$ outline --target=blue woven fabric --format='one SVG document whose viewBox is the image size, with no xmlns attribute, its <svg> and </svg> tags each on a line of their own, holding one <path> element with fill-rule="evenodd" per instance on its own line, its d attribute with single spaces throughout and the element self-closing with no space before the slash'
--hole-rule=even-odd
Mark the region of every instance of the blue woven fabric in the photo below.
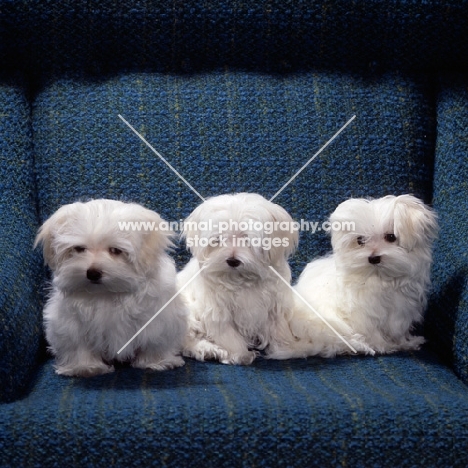
<svg viewBox="0 0 468 468">
<path fill-rule="evenodd" d="M 40 256 L 31 252 L 37 225 L 32 156 L 32 146 L 30 112 L 29 105 L 25 95 L 25 80 L 20 74 L 14 78 L 0 78 L 0 217 L 0 363 L 0 401 L 17 398 L 28 385 L 37 362 L 42 325 L 40 296 L 39 292 L 43 282 Z"/>
<path fill-rule="evenodd" d="M 441 229 L 439 239 L 436 246 L 433 272 L 434 288 L 426 322 L 427 334 L 440 353 L 453 364 L 456 372 L 468 383 L 468 243 L 465 236 L 468 231 L 468 138 L 467 134 L 468 122 L 468 80 L 466 76 L 458 75 L 444 75 L 440 81 L 440 90 L 438 102 L 438 134 L 436 152 L 434 182 L 434 204 L 439 213 Z"/>
<path fill-rule="evenodd" d="M 124 368 L 113 374 L 91 379 L 61 378 L 54 375 L 50 364 L 43 367 L 32 392 L 26 399 L 0 407 L 0 459 L 3 466 L 127 467 L 132 466 L 204 467 L 343 466 L 362 467 L 377 466 L 400 467 L 465 467 L 468 463 L 466 448 L 466 416 L 468 412 L 468 393 L 464 384 L 431 354 L 420 353 L 378 357 L 351 357 L 332 360 L 314 359 L 283 362 L 257 361 L 250 367 L 236 367 L 190 361 L 184 368 L 157 374 Z"/>
<path fill-rule="evenodd" d="M 0 209 L 0 285 L 0 401 L 0 456 L 0 466 L 201 466 L 206 467 L 271 466 L 431 467 L 468 466 L 466 443 L 468 436 L 468 324 L 467 252 L 468 109 L 468 1 L 375 0 L 371 2 L 284 0 L 99 1 L 65 0 L 36 2 L 0 0 Z M 41 321 L 42 294 L 48 282 L 39 253 L 31 251 L 35 231 L 61 204 L 103 196 L 141 203 L 173 221 L 184 219 L 201 201 L 117 116 L 127 119 L 205 197 L 229 192 L 248 191 L 272 197 L 353 114 L 357 119 L 275 199 L 297 219 L 322 223 L 339 203 L 347 198 L 412 193 L 435 206 L 440 215 L 441 233 L 436 245 L 432 293 L 424 330 L 430 346 L 421 352 L 380 357 L 352 357 L 275 362 L 258 359 L 251 368 L 187 361 L 186 367 L 165 373 L 151 373 L 120 366 L 114 374 L 88 379 L 62 378 L 53 373 L 53 360 L 45 360 Z M 294 279 L 311 258 L 330 251 L 328 235 L 302 231 L 299 249 L 291 261 Z M 180 244 L 173 253 L 179 269 L 188 261 L 188 255 Z"/>
<path fill-rule="evenodd" d="M 468 20 L 466 0 L 379 0 L 351 2 L 347 0 L 320 1 L 300 0 L 203 0 L 159 0 L 155 2 L 101 0 L 97 3 L 83 0 L 38 1 L 32 0 L 14 1 L 2 0 L 0 22 L 0 59 L 11 65 L 27 67 L 32 74 L 64 72 L 74 70 L 101 75 L 122 70 L 183 71 L 190 72 L 227 66 L 253 70 L 283 70 L 311 68 L 353 69 L 377 71 L 383 69 L 413 69 L 466 68 L 468 57 Z"/>
<path fill-rule="evenodd" d="M 182 220 L 200 203 L 200 199 L 117 117 L 119 113 L 130 123 L 205 197 L 229 192 L 250 191 L 271 197 L 355 114 L 356 120 L 275 199 L 297 219 L 323 223 L 339 202 L 351 196 L 379 196 L 411 192 L 429 202 L 431 197 L 435 126 L 431 81 L 421 76 L 405 76 L 397 73 L 385 75 L 374 81 L 357 76 L 325 73 L 280 75 L 226 72 L 195 75 L 170 75 L 148 74 L 126 75 L 101 82 L 66 79 L 57 81 L 43 89 L 36 98 L 33 115 L 40 215 L 44 220 L 62 204 L 79 199 L 106 197 L 135 201 L 159 212 L 167 220 Z M 292 261 L 295 277 L 311 257 L 326 252 L 330 248 L 328 236 L 322 232 L 302 232 L 300 249 Z M 180 252 L 179 268 L 188 258 Z"/>
</svg>

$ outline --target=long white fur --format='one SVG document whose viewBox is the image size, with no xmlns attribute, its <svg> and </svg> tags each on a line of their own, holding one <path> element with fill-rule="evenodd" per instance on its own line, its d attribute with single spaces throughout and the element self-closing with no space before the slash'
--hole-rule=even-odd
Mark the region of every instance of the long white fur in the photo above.
<svg viewBox="0 0 468 468">
<path fill-rule="evenodd" d="M 52 215 L 41 227 L 36 238 L 35 246 L 42 244 L 45 262 L 51 268 L 53 275 L 51 292 L 44 309 L 44 321 L 46 337 L 56 361 L 56 372 L 63 375 L 88 377 L 113 371 L 112 361 L 130 361 L 133 367 L 162 370 L 180 366 L 185 363 L 180 355 L 187 328 L 187 311 L 180 298 L 174 299 L 120 354 L 116 354 L 176 292 L 176 275 L 174 263 L 166 252 L 171 244 L 171 233 L 166 230 L 120 230 L 119 222 L 135 221 L 152 222 L 159 228 L 162 220 L 158 214 L 139 205 L 112 200 L 99 199 L 84 203 L 79 202 L 63 206 Z M 87 269 L 96 269 L 102 272 L 102 279 L 96 285 L 87 278 Z M 113 249 L 119 249 L 122 253 L 115 254 Z"/>
<path fill-rule="evenodd" d="M 315 355 L 329 357 L 352 352 L 314 313 L 307 304 L 316 310 L 347 340 L 361 353 L 390 353 L 402 350 L 417 350 L 424 342 L 424 338 L 410 334 L 414 325 L 422 321 L 430 283 L 430 269 L 432 261 L 432 244 L 437 235 L 437 218 L 435 213 L 420 200 L 411 195 L 389 196 L 374 200 L 362 199 L 351 199 L 340 204 L 330 218 L 330 223 L 340 223 L 355 222 L 355 230 L 331 230 L 333 254 L 308 264 L 301 275 L 295 288 L 305 301 L 295 297 L 295 308 L 290 324 L 293 333 L 297 340 L 288 352 L 282 352 L 274 357 L 282 359 Z M 380 256 L 381 262 L 373 265 L 368 261 L 370 256 Z M 394 234 L 397 239 L 393 242 L 385 241 L 385 234 Z M 361 245 L 357 242 L 359 236 Z"/>
<path fill-rule="evenodd" d="M 186 220 L 183 235 L 193 256 L 189 263 L 178 276 L 178 286 L 182 287 L 204 267 L 203 271 L 182 293 L 189 309 L 189 333 L 184 354 L 199 360 L 214 359 L 226 364 L 237 364 L 248 365 L 254 360 L 259 350 L 265 350 L 267 356 L 288 347 L 293 338 L 288 326 L 293 304 L 292 291 L 275 274 L 269 267 L 270 265 L 289 282 L 292 276 L 287 260 L 296 247 L 298 240 L 298 230 L 285 231 L 278 228 L 270 233 L 270 229 L 246 231 L 231 230 L 220 235 L 226 240 L 226 246 L 204 247 L 195 243 L 196 239 L 214 239 L 219 237 L 219 223 L 232 221 L 239 222 L 251 220 L 263 223 L 279 222 L 292 223 L 292 218 L 283 208 L 268 201 L 258 194 L 240 193 L 232 195 L 228 194 L 210 198 L 196 208 Z M 248 239 L 254 244 L 262 241 L 266 247 L 273 238 L 280 239 L 282 245 L 269 249 L 253 246 L 239 246 L 237 241 L 240 237 Z M 238 259 L 242 264 L 233 268 L 225 261 L 230 258 Z M 211 221 L 212 225 L 204 228 L 203 224 Z"/>
</svg>

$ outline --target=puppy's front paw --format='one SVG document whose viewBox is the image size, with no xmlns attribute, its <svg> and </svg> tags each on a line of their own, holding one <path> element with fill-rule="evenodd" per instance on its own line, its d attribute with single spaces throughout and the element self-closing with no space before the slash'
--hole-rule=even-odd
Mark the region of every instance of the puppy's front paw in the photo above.
<svg viewBox="0 0 468 468">
<path fill-rule="evenodd" d="M 409 350 L 407 351 L 415 350 L 419 350 L 421 346 L 425 343 L 425 338 L 421 336 L 411 336 L 403 341 L 402 341 L 400 350 Z"/>
<path fill-rule="evenodd" d="M 63 366 L 59 365 L 55 366 L 55 372 L 59 375 L 79 377 L 86 377 L 86 378 L 105 374 L 110 373 L 114 371 L 114 367 L 107 365 L 104 362 L 91 364 L 87 365 L 73 365 L 71 364 Z"/>
<path fill-rule="evenodd" d="M 227 358 L 220 360 L 220 362 L 224 364 L 245 365 L 250 365 L 254 361 L 258 354 L 257 352 L 253 351 L 248 351 L 248 352 L 240 354 L 228 354 Z"/>
<path fill-rule="evenodd" d="M 224 349 L 213 343 L 212 343 L 205 339 L 201 339 L 198 341 L 194 340 L 187 345 L 184 350 L 183 353 L 184 356 L 193 358 L 200 361 L 211 360 L 218 360 L 221 362 L 228 358 L 228 352 Z"/>
<path fill-rule="evenodd" d="M 132 363 L 132 367 L 136 368 L 153 370 L 156 371 L 162 371 L 184 366 L 185 362 L 181 356 L 169 355 L 159 359 L 155 357 L 152 358 L 148 356 L 140 356 Z"/>
</svg>

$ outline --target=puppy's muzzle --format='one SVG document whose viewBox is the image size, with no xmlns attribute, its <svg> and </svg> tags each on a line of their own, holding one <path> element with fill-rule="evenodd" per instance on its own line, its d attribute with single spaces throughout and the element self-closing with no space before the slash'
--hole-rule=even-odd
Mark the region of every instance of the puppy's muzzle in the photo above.
<svg viewBox="0 0 468 468">
<path fill-rule="evenodd" d="M 226 262 L 229 266 L 233 268 L 237 268 L 242 262 L 239 260 L 233 257 L 231 257 L 227 259 Z"/>
<path fill-rule="evenodd" d="M 88 279 L 93 283 L 99 283 L 103 275 L 101 270 L 100 270 L 93 268 L 89 268 L 86 273 L 87 279 Z"/>
<path fill-rule="evenodd" d="M 375 264 L 379 264 L 381 261 L 381 256 L 376 256 L 372 255 L 368 257 L 368 259 L 369 263 L 375 265 Z"/>
</svg>

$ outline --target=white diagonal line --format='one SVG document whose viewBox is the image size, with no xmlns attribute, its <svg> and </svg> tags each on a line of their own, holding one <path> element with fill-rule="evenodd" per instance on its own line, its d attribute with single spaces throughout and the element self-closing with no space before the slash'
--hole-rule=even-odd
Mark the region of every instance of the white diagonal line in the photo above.
<svg viewBox="0 0 468 468">
<path fill-rule="evenodd" d="M 336 132 L 320 149 L 320 150 L 315 153 L 296 173 L 282 186 L 280 190 L 277 191 L 269 201 L 273 201 L 296 177 L 332 142 L 356 117 L 355 115 L 347 121 L 346 124 L 341 127 L 341 129 Z"/>
<path fill-rule="evenodd" d="M 196 195 L 203 201 L 205 201 L 204 197 L 177 171 L 150 143 L 125 119 L 122 115 L 118 114 L 118 117 L 138 136 L 157 156 L 177 175 Z"/>
<path fill-rule="evenodd" d="M 290 288 L 292 292 L 298 296 L 321 320 L 337 335 L 339 339 L 345 343 L 356 355 L 357 353 L 356 349 L 337 331 L 335 329 L 326 319 L 307 302 L 288 282 L 271 266 L 268 267 Z"/>
<path fill-rule="evenodd" d="M 133 336 L 116 354 L 120 354 L 139 334 L 159 315 L 178 295 L 198 276 L 207 266 L 203 266 L 188 282 L 181 287 L 179 291 L 176 292 L 158 311 L 158 312 L 143 325 L 138 332 L 136 332 Z"/>
</svg>

